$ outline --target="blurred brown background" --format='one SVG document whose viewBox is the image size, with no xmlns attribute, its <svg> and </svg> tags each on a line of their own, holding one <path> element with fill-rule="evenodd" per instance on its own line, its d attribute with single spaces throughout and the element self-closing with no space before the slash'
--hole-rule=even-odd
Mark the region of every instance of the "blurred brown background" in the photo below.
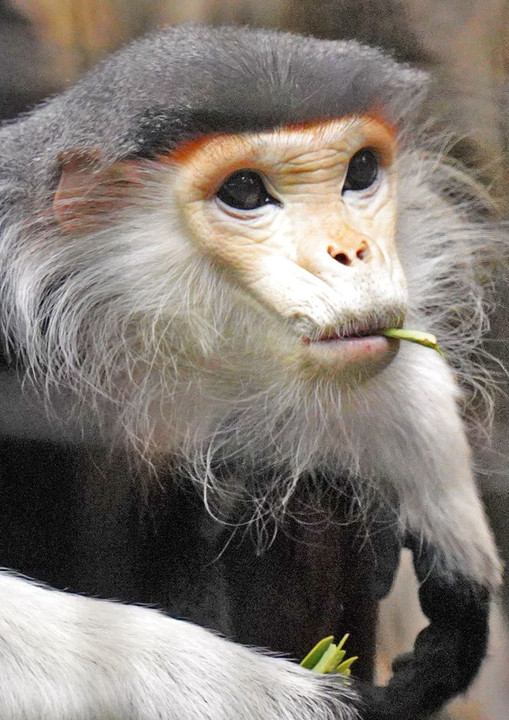
<svg viewBox="0 0 509 720">
<path fill-rule="evenodd" d="M 330 38 L 354 38 L 388 49 L 399 60 L 411 62 L 431 70 L 436 78 L 429 102 L 429 114 L 452 128 L 459 138 L 455 151 L 479 172 L 504 213 L 509 217 L 509 5 L 505 0 L 0 0 L 0 118 L 10 117 L 33 106 L 37 101 L 67 86 L 102 57 L 130 39 L 163 24 L 190 21 L 213 24 L 236 23 L 272 27 Z M 509 645 L 502 615 L 496 616 L 491 657 L 468 701 L 456 701 L 449 711 L 456 720 L 507 720 L 509 716 Z M 480 476 L 486 502 L 505 558 L 509 559 L 509 403 L 502 393 L 498 402 L 493 446 L 480 452 L 480 463 L 486 469 Z M 400 582 L 392 599 L 382 609 L 380 668 L 381 677 L 388 671 L 388 658 L 412 642 L 420 616 L 411 587 L 414 581 L 405 565 Z M 489 350 L 498 354 L 509 366 L 508 335 L 508 295 L 506 285 L 501 282 Z M 509 596 L 506 592 L 506 611 L 509 606 Z"/>
</svg>

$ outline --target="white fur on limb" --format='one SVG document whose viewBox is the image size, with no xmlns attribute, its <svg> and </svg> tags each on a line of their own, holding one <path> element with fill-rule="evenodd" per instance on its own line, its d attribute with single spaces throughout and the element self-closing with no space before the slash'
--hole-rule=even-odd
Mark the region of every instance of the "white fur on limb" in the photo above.
<svg viewBox="0 0 509 720">
<path fill-rule="evenodd" d="M 358 712 L 343 701 L 353 698 L 347 684 L 341 687 L 341 680 L 313 674 L 297 665 L 229 642 L 195 625 L 167 617 L 155 610 L 77 596 L 48 589 L 3 572 L 0 576 L 0 630 L 1 716 L 7 720 L 150 720 L 227 720 L 237 718 L 256 720 L 300 720 L 307 717 L 319 720 L 356 720 Z"/>
</svg>

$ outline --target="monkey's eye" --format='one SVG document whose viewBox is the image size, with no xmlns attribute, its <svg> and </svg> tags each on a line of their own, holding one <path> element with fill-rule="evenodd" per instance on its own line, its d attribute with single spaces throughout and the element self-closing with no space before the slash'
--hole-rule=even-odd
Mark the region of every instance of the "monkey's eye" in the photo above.
<svg viewBox="0 0 509 720">
<path fill-rule="evenodd" d="M 259 173 L 251 170 L 242 169 L 234 173 L 227 178 L 216 193 L 216 196 L 227 205 L 235 209 L 248 210 L 252 210 L 270 203 L 274 203 L 278 202 L 274 198 L 270 196 L 266 189 L 262 178 Z"/>
<path fill-rule="evenodd" d="M 350 160 L 343 189 L 343 192 L 350 190 L 357 191 L 366 189 L 374 183 L 378 176 L 379 162 L 377 157 L 374 151 L 368 148 L 363 148 L 353 155 Z"/>
</svg>

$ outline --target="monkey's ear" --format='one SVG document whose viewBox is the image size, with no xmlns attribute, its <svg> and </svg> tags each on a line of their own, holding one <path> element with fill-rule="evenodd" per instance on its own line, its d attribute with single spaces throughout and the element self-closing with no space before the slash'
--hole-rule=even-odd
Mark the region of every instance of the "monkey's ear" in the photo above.
<svg viewBox="0 0 509 720">
<path fill-rule="evenodd" d="M 99 151 L 72 150 L 61 154 L 59 158 L 61 173 L 57 189 L 53 201 L 53 210 L 56 221 L 69 231 L 94 228 L 105 224 L 114 212 L 126 206 L 135 189 L 140 185 L 141 171 L 137 162 L 129 160 L 120 160 L 106 167 L 101 161 Z"/>
</svg>

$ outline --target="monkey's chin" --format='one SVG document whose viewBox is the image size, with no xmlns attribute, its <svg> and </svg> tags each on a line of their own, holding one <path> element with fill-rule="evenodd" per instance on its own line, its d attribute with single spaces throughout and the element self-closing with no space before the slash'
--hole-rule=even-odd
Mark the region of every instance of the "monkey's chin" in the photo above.
<svg viewBox="0 0 509 720">
<path fill-rule="evenodd" d="M 308 370 L 333 375 L 337 381 L 349 384 L 362 382 L 377 374 L 387 367 L 395 357 L 399 349 L 399 340 L 375 334 L 360 337 L 328 338 L 305 342 L 304 363 Z"/>
</svg>

